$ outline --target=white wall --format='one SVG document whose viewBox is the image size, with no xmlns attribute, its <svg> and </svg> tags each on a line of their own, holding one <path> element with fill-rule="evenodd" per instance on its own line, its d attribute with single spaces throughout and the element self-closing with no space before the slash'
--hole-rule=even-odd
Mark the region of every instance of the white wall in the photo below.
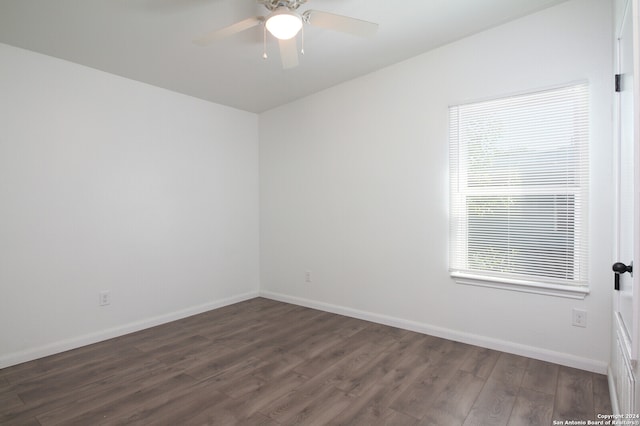
<svg viewBox="0 0 640 426">
<path fill-rule="evenodd" d="M 258 225 L 258 116 L 199 100 L 42 55 L 0 44 L 0 367 L 88 343 L 257 295 L 259 282 Z M 112 301 L 108 307 L 98 307 L 98 291 L 110 289 Z"/>
<path fill-rule="evenodd" d="M 605 0 L 575 0 L 487 31 L 260 115 L 261 291 L 269 297 L 297 302 L 604 373 L 609 359 L 611 264 L 612 197 L 611 154 L 612 52 L 611 3 Z M 448 183 L 447 106 L 454 104 L 548 87 L 587 79 L 591 87 L 591 200 L 590 219 L 591 259 L 590 294 L 583 300 L 577 300 L 455 284 L 448 274 Z M 587 329 L 571 326 L 573 307 L 588 310 Z M 304 283 L 307 270 L 311 271 L 313 283 Z"/>
</svg>

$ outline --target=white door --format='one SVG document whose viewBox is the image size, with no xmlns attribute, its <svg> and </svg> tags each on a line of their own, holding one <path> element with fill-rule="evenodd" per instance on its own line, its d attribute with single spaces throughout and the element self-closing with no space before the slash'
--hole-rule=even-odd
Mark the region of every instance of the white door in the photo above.
<svg viewBox="0 0 640 426">
<path fill-rule="evenodd" d="M 630 7 L 631 3 L 627 1 L 618 35 L 618 61 L 619 91 L 617 96 L 618 108 L 618 174 L 617 178 L 618 184 L 617 261 L 625 265 L 631 266 L 633 258 L 633 241 L 635 236 L 633 219 L 634 209 L 634 199 L 633 182 L 634 178 L 633 105 L 633 31 Z M 618 264 L 619 276 L 619 289 L 616 293 L 616 310 L 623 330 L 631 343 L 633 343 L 634 330 L 632 273 L 624 273 L 625 268 Z M 633 353 L 633 358 L 637 360 L 637 353 Z M 630 349 L 638 345 L 632 344 Z"/>
<path fill-rule="evenodd" d="M 619 411 L 623 413 L 635 413 L 640 407 L 638 400 L 640 393 L 636 389 L 636 381 L 640 342 L 639 312 L 640 292 L 639 284 L 640 264 L 637 260 L 640 227 L 636 225 L 640 216 L 638 207 L 640 199 L 636 188 L 640 189 L 637 170 L 638 158 L 638 98 L 637 92 L 638 72 L 637 59 L 638 39 L 637 26 L 638 0 L 619 0 L 616 5 L 617 80 L 616 109 L 616 181 L 616 239 L 614 273 L 616 280 L 616 289 L 614 295 L 614 345 L 612 352 L 612 372 Z M 635 277 L 633 273 L 634 259 L 636 266 Z"/>
</svg>

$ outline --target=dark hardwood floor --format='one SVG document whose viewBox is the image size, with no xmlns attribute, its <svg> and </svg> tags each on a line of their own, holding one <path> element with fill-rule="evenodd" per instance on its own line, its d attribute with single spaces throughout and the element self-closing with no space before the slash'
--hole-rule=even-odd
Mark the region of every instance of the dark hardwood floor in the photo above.
<svg viewBox="0 0 640 426">
<path fill-rule="evenodd" d="M 261 298 L 255 299 L 89 346 L 0 370 L 0 425 L 294 425 L 512 425 L 551 425 L 553 420 L 595 420 L 598 413 L 611 413 L 607 381 L 605 376 L 403 330 Z"/>
</svg>

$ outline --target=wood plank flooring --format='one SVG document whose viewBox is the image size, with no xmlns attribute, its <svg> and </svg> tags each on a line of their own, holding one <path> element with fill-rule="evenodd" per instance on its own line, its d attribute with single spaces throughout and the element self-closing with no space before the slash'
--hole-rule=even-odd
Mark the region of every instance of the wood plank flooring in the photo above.
<svg viewBox="0 0 640 426">
<path fill-rule="evenodd" d="M 289 304 L 259 298 L 89 346 L 0 370 L 0 424 L 5 425 L 398 425 L 551 425 L 553 420 L 595 420 L 598 413 L 611 414 L 607 381 L 605 376 Z"/>
</svg>

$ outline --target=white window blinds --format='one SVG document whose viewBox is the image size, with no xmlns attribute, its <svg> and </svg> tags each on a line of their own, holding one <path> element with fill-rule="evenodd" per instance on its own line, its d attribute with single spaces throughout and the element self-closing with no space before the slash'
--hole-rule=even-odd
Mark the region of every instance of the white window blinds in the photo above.
<svg viewBox="0 0 640 426">
<path fill-rule="evenodd" d="M 453 277 L 463 276 L 503 282 L 587 286 L 588 136 L 589 131 L 588 84 L 572 86 L 501 99 L 450 107 L 450 271 Z"/>
</svg>

